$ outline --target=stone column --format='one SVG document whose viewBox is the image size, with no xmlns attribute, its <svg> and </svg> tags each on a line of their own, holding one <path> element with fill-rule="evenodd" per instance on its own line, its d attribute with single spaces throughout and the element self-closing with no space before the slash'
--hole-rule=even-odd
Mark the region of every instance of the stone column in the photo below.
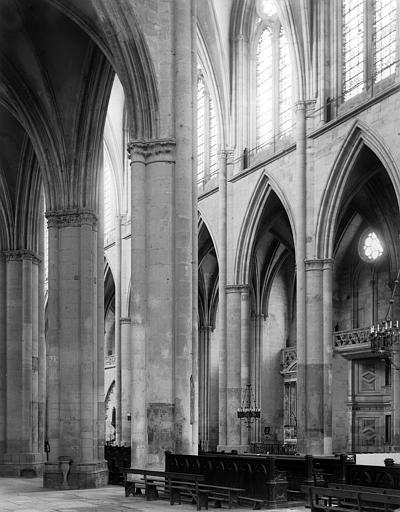
<svg viewBox="0 0 400 512">
<path fill-rule="evenodd" d="M 296 275 L 297 295 L 296 299 L 297 309 L 297 357 L 298 361 L 297 376 L 297 396 L 298 404 L 297 408 L 298 430 L 298 450 L 302 452 L 306 452 L 305 446 L 306 440 L 306 350 L 306 294 L 305 271 L 306 245 L 306 103 L 303 101 L 296 104 L 296 138 L 297 150 L 295 180 L 294 184 L 296 201 L 294 206 L 296 221 Z"/>
<path fill-rule="evenodd" d="M 227 264 L 227 159 L 231 157 L 231 152 L 225 151 L 219 152 L 219 215 L 219 258 L 218 262 L 219 280 L 219 293 L 218 316 L 219 338 L 219 445 L 226 445 L 227 433 L 227 400 L 226 396 L 227 380 L 226 352 L 227 348 L 227 327 L 226 304 Z"/>
<path fill-rule="evenodd" d="M 391 370 L 392 374 L 392 383 L 391 387 L 392 391 L 392 450 L 398 452 L 400 449 L 400 347 L 399 343 L 394 343 L 392 349 L 392 366 Z"/>
<path fill-rule="evenodd" d="M 244 390 L 249 383 L 251 383 L 250 376 L 250 321 L 249 286 L 243 286 L 241 292 L 241 390 Z M 251 439 L 251 429 L 248 428 L 244 421 L 241 421 L 241 445 L 250 445 Z M 252 388 L 253 393 L 254 395 L 254 388 Z M 254 431 L 254 424 L 252 430 Z"/>
<path fill-rule="evenodd" d="M 124 318 L 120 318 L 121 340 L 121 386 L 122 390 L 121 403 L 121 433 L 120 444 L 123 446 L 131 446 L 131 422 L 128 415 L 131 417 L 131 408 L 130 395 L 132 391 L 131 386 L 132 381 L 131 368 L 131 362 L 132 358 L 131 353 L 131 319 L 122 317 Z"/>
<path fill-rule="evenodd" d="M 131 164 L 131 297 L 130 305 L 131 331 L 130 375 L 132 380 L 126 391 L 130 397 L 129 411 L 131 415 L 130 433 L 131 455 L 131 467 L 147 467 L 147 445 L 146 391 L 147 387 L 146 361 L 147 351 L 146 329 L 148 290 L 147 277 L 148 267 L 146 239 L 147 222 L 146 195 L 146 176 L 145 161 L 147 144 L 143 141 L 134 141 L 128 145 Z"/>
<path fill-rule="evenodd" d="M 191 382 L 197 389 L 197 383 L 192 379 L 196 370 L 193 366 L 192 353 L 196 335 L 192 330 L 197 299 L 194 304 L 193 274 L 197 269 L 197 254 L 193 255 L 193 238 L 195 234 L 193 221 L 195 200 L 193 185 L 194 170 L 193 165 L 193 104 L 196 73 L 194 62 L 197 58 L 195 30 L 196 2 L 192 0 L 174 0 L 174 26 L 175 74 L 174 101 L 174 133 L 176 140 L 176 156 L 173 181 L 174 207 L 173 215 L 174 229 L 173 235 L 174 245 L 173 263 L 174 281 L 174 403 L 174 435 L 175 451 L 179 453 L 192 453 L 193 448 L 191 419 L 191 410 L 195 405 L 195 400 L 191 400 L 188 390 Z M 193 388 L 192 398 L 197 394 Z M 196 265 L 193 270 L 193 257 Z"/>
<path fill-rule="evenodd" d="M 304 441 L 307 453 L 322 454 L 324 445 L 324 355 L 323 302 L 323 260 L 317 259 L 313 260 L 306 260 L 306 282 L 307 332 L 306 337 L 307 341 L 305 359 L 305 393 L 304 402 L 306 410 L 304 428 Z"/>
<path fill-rule="evenodd" d="M 262 396 L 261 387 L 261 373 L 262 351 L 263 334 L 264 328 L 265 316 L 263 313 L 259 313 L 253 316 L 253 334 L 254 338 L 253 343 L 252 366 L 253 364 L 252 381 L 252 385 L 253 387 L 255 400 L 258 405 L 261 405 Z M 253 434 L 253 439 L 256 443 L 261 441 L 261 422 L 256 422 Z M 266 412 L 261 411 L 262 414 Z"/>
<path fill-rule="evenodd" d="M 240 408 L 242 395 L 241 383 L 241 309 L 242 289 L 242 285 L 230 285 L 226 287 L 227 299 L 227 355 L 226 359 L 227 369 L 227 447 L 231 449 L 237 449 L 241 444 L 241 424 L 237 417 L 237 409 Z"/>
<path fill-rule="evenodd" d="M 7 398 L 7 368 L 6 364 L 7 348 L 7 337 L 6 306 L 7 302 L 6 291 L 6 264 L 4 255 L 0 255 L 0 403 L 5 405 Z M 0 408 L 0 464 L 3 464 L 4 455 L 6 448 L 6 409 L 4 406 Z"/>
<path fill-rule="evenodd" d="M 324 402 L 323 406 L 324 428 L 324 445 L 323 452 L 326 456 L 332 454 L 332 364 L 333 353 L 332 322 L 332 294 L 333 272 L 333 259 L 325 259 L 322 263 L 323 277 L 322 275 L 323 283 L 323 360 L 324 382 Z"/>
<path fill-rule="evenodd" d="M 38 287 L 37 291 L 38 317 L 38 370 L 39 374 L 38 387 L 38 450 L 42 455 L 44 461 L 44 449 L 46 438 L 46 351 L 45 328 L 45 262 L 46 255 L 45 254 L 45 230 L 47 230 L 47 225 L 44 214 L 44 199 L 42 198 L 41 203 L 39 237 L 39 257 L 42 263 L 38 267 Z"/>
<path fill-rule="evenodd" d="M 106 462 L 101 458 L 100 445 L 104 443 L 104 439 L 99 439 L 100 423 L 104 421 L 104 410 L 98 402 L 104 403 L 104 391 L 101 386 L 99 374 L 104 371 L 103 352 L 103 336 L 98 333 L 98 310 L 99 306 L 98 289 L 99 266 L 96 217 L 92 211 L 75 209 L 71 210 L 47 212 L 49 232 L 49 286 L 47 352 L 48 426 L 48 441 L 50 445 L 49 462 L 45 464 L 44 487 L 57 488 L 64 487 L 62 467 L 68 476 L 68 485 L 72 488 L 98 487 L 106 484 L 107 474 Z M 72 461 L 69 473 L 64 468 L 66 458 Z"/>
<path fill-rule="evenodd" d="M 199 437 L 203 450 L 208 450 L 209 438 L 210 403 L 210 343 L 212 328 L 211 326 L 201 326 L 199 336 L 199 419 Z"/>
<path fill-rule="evenodd" d="M 116 393 L 116 444 L 121 446 L 122 430 L 122 394 L 123 394 L 121 370 L 122 363 L 121 352 L 122 348 L 121 343 L 121 325 L 120 321 L 121 313 L 121 233 L 121 218 L 118 214 L 115 219 L 116 223 L 116 233 L 115 237 L 116 243 L 116 262 L 114 279 L 115 289 L 115 334 L 115 377 L 116 385 L 115 389 Z"/>
<path fill-rule="evenodd" d="M 1 320 L 4 344 L 2 348 L 4 365 L 2 383 L 4 391 L 4 409 L 6 413 L 3 432 L 4 440 L 4 455 L 0 465 L 0 476 L 21 476 L 26 471 L 34 475 L 40 475 L 42 471 L 43 453 L 43 444 L 39 446 L 43 431 L 43 419 L 39 417 L 40 387 L 41 380 L 39 354 L 39 311 L 43 311 L 43 296 L 41 307 L 38 303 L 39 269 L 40 259 L 30 250 L 18 250 L 14 251 L 4 251 L 1 255 L 1 273 L 2 289 Z"/>
</svg>

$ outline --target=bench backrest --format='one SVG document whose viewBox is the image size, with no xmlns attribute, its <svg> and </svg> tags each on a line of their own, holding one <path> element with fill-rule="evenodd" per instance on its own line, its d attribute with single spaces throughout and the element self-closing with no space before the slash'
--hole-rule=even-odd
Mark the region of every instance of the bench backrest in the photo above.
<svg viewBox="0 0 400 512">
<path fill-rule="evenodd" d="M 127 474 L 137 474 L 145 476 L 151 476 L 164 477 L 166 473 L 163 471 L 152 470 L 133 468 L 120 468 L 120 471 L 126 475 Z"/>
<path fill-rule="evenodd" d="M 376 493 L 365 491 L 365 492 L 357 490 L 347 489 L 340 489 L 311 486 L 302 486 L 302 490 L 307 493 L 313 499 L 320 497 L 325 497 L 342 498 L 356 500 L 360 502 L 370 502 L 392 504 L 400 504 L 400 495 L 396 495 L 380 493 Z"/>
<path fill-rule="evenodd" d="M 368 492 L 386 494 L 396 495 L 400 495 L 400 490 L 398 489 L 382 488 L 365 486 L 349 484 L 329 483 L 328 486 L 329 488 L 358 491 L 361 492 Z"/>
<path fill-rule="evenodd" d="M 193 474 L 174 472 L 166 472 L 166 477 L 167 477 L 172 480 L 184 481 L 193 482 L 204 482 L 205 480 L 205 475 L 201 474 Z"/>
</svg>

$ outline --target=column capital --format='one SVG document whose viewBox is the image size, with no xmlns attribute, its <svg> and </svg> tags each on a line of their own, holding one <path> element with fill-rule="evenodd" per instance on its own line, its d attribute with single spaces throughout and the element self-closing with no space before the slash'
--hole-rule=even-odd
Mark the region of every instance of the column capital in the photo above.
<svg viewBox="0 0 400 512">
<path fill-rule="evenodd" d="M 226 160 L 233 159 L 234 152 L 233 149 L 229 149 L 225 148 L 226 149 L 220 149 L 218 152 L 218 158 L 225 158 Z"/>
<path fill-rule="evenodd" d="M 0 252 L 0 259 L 7 261 L 20 261 L 25 260 L 32 261 L 32 263 L 39 265 L 42 261 L 40 257 L 31 250 L 5 250 Z"/>
<path fill-rule="evenodd" d="M 231 285 L 227 285 L 225 288 L 226 293 L 240 293 L 247 292 L 250 290 L 250 286 L 246 284 L 233 284 Z"/>
<path fill-rule="evenodd" d="M 296 112 L 302 110 L 306 111 L 306 115 L 307 115 L 315 109 L 316 102 L 315 98 L 310 100 L 302 100 L 295 102 L 294 108 Z"/>
<path fill-rule="evenodd" d="M 319 271 L 331 269 L 333 266 L 333 262 L 334 260 L 330 258 L 324 259 L 314 258 L 316 259 L 310 259 L 304 260 L 305 266 L 306 271 L 312 271 L 319 270 Z"/>
<path fill-rule="evenodd" d="M 131 322 L 131 321 L 130 317 L 120 317 L 120 324 L 130 324 Z"/>
<path fill-rule="evenodd" d="M 127 148 L 128 153 L 131 163 L 136 162 L 166 162 L 170 163 L 175 162 L 175 154 L 176 140 L 172 138 L 162 138 L 147 140 L 142 139 L 129 142 Z"/>
<path fill-rule="evenodd" d="M 47 211 L 45 215 L 47 219 L 49 228 L 74 227 L 79 227 L 84 225 L 88 225 L 95 229 L 97 222 L 97 217 L 94 212 L 90 210 L 82 209 L 76 208 L 78 209 L 62 210 L 57 210 Z"/>
</svg>

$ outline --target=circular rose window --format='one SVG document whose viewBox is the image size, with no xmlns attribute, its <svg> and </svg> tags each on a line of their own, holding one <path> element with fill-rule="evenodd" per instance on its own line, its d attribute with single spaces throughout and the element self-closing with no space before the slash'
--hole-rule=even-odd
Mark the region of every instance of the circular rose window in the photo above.
<svg viewBox="0 0 400 512">
<path fill-rule="evenodd" d="M 378 259 L 383 253 L 383 247 L 378 237 L 375 232 L 371 230 L 365 231 L 360 240 L 359 249 L 360 254 L 363 259 L 367 261 L 372 262 Z"/>
</svg>

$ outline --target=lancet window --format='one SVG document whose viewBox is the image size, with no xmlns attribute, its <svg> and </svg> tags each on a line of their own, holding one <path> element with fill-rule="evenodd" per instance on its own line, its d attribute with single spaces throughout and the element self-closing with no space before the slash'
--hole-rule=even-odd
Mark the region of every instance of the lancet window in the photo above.
<svg viewBox="0 0 400 512">
<path fill-rule="evenodd" d="M 259 3 L 259 13 L 262 20 L 262 29 L 256 49 L 256 145 L 260 148 L 272 143 L 276 137 L 281 137 L 288 134 L 292 130 L 293 118 L 292 69 L 287 36 L 284 29 L 279 20 L 276 9 L 271 1 Z"/>
<path fill-rule="evenodd" d="M 201 70 L 198 70 L 197 91 L 197 168 L 198 182 L 202 184 L 206 182 L 217 173 L 218 169 L 217 152 L 217 121 L 214 102 Z"/>
<path fill-rule="evenodd" d="M 397 12 L 396 0 L 342 0 L 342 47 L 343 69 L 343 94 L 344 100 L 348 100 L 382 80 L 394 74 L 396 63 L 396 40 L 397 32 L 396 28 Z"/>
</svg>

